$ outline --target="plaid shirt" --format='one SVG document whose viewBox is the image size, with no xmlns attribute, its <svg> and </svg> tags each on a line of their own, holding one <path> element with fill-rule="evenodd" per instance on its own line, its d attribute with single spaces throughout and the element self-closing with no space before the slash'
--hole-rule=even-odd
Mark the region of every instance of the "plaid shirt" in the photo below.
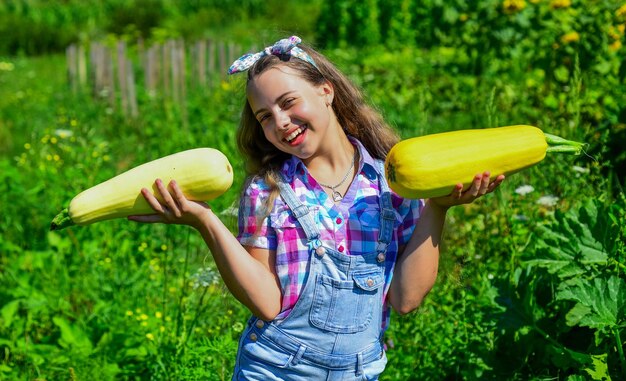
<svg viewBox="0 0 626 381">
<path fill-rule="evenodd" d="M 379 167 L 361 143 L 351 137 L 352 143 L 359 149 L 360 159 L 358 175 L 350 186 L 341 203 L 335 205 L 299 158 L 293 156 L 284 163 L 281 170 L 303 204 L 308 206 L 313 213 L 316 224 L 320 231 L 320 239 L 324 245 L 347 255 L 362 255 L 376 250 L 380 222 L 379 203 L 380 192 L 378 178 L 385 175 L 379 172 Z M 239 214 L 239 230 L 238 239 L 242 245 L 257 247 L 276 251 L 276 270 L 282 290 L 282 307 L 277 319 L 283 319 L 288 316 L 298 299 L 307 276 L 310 253 L 305 234 L 282 197 L 277 197 L 269 216 L 263 219 L 258 218 L 264 215 L 264 203 L 270 193 L 269 186 L 259 177 L 252 179 L 240 201 Z M 396 216 L 392 240 L 387 250 L 385 273 L 383 320 L 382 330 L 386 329 L 389 321 L 389 308 L 386 298 L 391 280 L 399 246 L 407 245 L 419 216 L 424 201 L 404 199 L 393 193 L 392 203 Z"/>
</svg>

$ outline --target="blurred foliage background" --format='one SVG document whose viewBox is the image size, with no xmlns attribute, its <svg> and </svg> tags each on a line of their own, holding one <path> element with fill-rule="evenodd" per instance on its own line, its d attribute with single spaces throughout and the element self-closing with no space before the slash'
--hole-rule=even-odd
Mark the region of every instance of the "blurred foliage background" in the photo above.
<svg viewBox="0 0 626 381">
<path fill-rule="evenodd" d="M 320 9 L 320 0 L 307 1 L 289 0 L 246 0 L 242 1 L 228 0 L 181 0 L 109 0 L 105 1 L 85 0 L 46 1 L 42 0 L 8 0 L 0 3 L 0 53 L 29 55 L 63 51 L 71 43 L 102 39 L 109 34 L 149 40 L 159 40 L 172 37 L 190 40 L 208 37 L 217 37 L 226 41 L 236 41 L 241 44 L 258 43 L 280 31 L 297 32 L 309 38 L 314 34 Z"/>
<path fill-rule="evenodd" d="M 626 203 L 623 190 L 626 174 L 626 2 L 602 0 L 386 0 L 238 0 L 105 0 L 7 0 L 0 2 L 0 301 L 0 380 L 230 380 L 237 340 L 249 313 L 225 291 L 205 244 L 191 230 L 177 226 L 139 225 L 117 220 L 55 232 L 48 231 L 50 221 L 78 192 L 141 163 L 185 148 L 216 146 L 228 156 L 236 173 L 233 190 L 210 204 L 227 225 L 236 232 L 236 207 L 244 172 L 234 136 L 243 100 L 243 77 L 215 73 L 203 87 L 191 67 L 185 72 L 186 94 L 182 102 L 146 89 L 140 49 L 174 40 L 186 42 L 187 65 L 191 65 L 194 41 L 211 40 L 259 49 L 294 33 L 320 50 L 363 89 L 368 99 L 404 138 L 449 130 L 530 124 L 562 137 L 588 143 L 586 154 L 576 157 L 550 155 L 540 164 L 510 177 L 494 195 L 449 211 L 437 284 L 416 313 L 394 317 L 386 337 L 389 365 L 381 380 L 626 380 Z M 88 49 L 98 43 L 113 49 L 122 41 L 136 77 L 139 114 L 130 116 L 119 109 L 120 94 L 69 86 L 66 49 L 71 43 Z"/>
<path fill-rule="evenodd" d="M 181 38 L 190 41 L 203 38 L 213 38 L 246 46 L 265 46 L 287 34 L 297 34 L 320 49 L 341 49 L 363 57 L 371 56 L 371 51 L 379 51 L 380 60 L 387 59 L 404 70 L 385 70 L 384 75 L 401 76 L 399 86 L 404 87 L 422 78 L 411 78 L 417 54 L 411 50 L 431 52 L 437 59 L 428 69 L 439 66 L 449 73 L 472 76 L 480 82 L 485 78 L 510 77 L 525 80 L 529 97 L 542 107 L 557 109 L 563 105 L 568 92 L 580 92 L 583 81 L 576 73 L 586 73 L 584 84 L 587 90 L 580 102 L 575 124 L 585 121 L 593 123 L 599 133 L 610 134 L 608 151 L 621 158 L 616 164 L 620 177 L 624 178 L 624 157 L 614 145 L 625 138 L 626 108 L 623 98 L 623 83 L 626 76 L 626 54 L 623 46 L 626 11 L 623 4 L 614 0 L 486 0 L 477 2 L 432 0 L 421 1 L 399 0 L 349 0 L 327 1 L 275 0 L 215 1 L 132 0 L 82 1 L 7 0 L 0 4 L 0 55 L 37 55 L 63 51 L 70 44 L 102 40 L 112 36 L 135 41 L 157 42 L 172 38 Z M 397 94 L 411 93 L 411 89 L 399 88 Z M 369 73 L 376 79 L 381 78 L 377 73 Z M 410 97 L 403 102 L 409 103 L 415 100 Z M 569 84 L 578 80 L 573 89 Z"/>
</svg>

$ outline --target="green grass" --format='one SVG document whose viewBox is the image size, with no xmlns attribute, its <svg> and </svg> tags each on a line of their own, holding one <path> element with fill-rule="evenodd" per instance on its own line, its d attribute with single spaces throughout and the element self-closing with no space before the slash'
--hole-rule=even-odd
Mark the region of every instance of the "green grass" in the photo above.
<svg viewBox="0 0 626 381">
<path fill-rule="evenodd" d="M 1 58 L 14 67 L 0 72 L 0 292 L 0 378 L 14 380 L 163 380 L 230 379 L 237 339 L 249 313 L 225 290 L 209 253 L 199 236 L 185 226 L 139 225 L 119 219 L 50 233 L 48 224 L 76 193 L 140 163 L 180 150 L 201 146 L 217 147 L 228 156 L 236 171 L 235 183 L 231 191 L 211 204 L 218 214 L 235 205 L 243 178 L 243 163 L 236 150 L 234 135 L 243 98 L 241 79 L 230 79 L 211 89 L 190 89 L 185 122 L 179 105 L 139 92 L 140 117 L 128 120 L 103 100 L 94 99 L 88 91 L 73 95 L 66 85 L 63 56 L 32 58 Z M 540 165 L 510 177 L 496 193 L 471 205 L 454 208 L 448 217 L 438 282 L 419 310 L 405 317 L 394 316 L 388 333 L 389 367 L 382 380 L 537 379 L 578 380 L 591 374 L 618 379 L 624 370 L 612 331 L 626 338 L 624 313 L 602 326 L 567 325 L 566 316 L 574 302 L 553 298 L 563 279 L 543 268 L 532 270 L 523 258 L 548 255 L 532 243 L 550 239 L 540 227 L 586 232 L 602 243 L 607 260 L 583 267 L 582 279 L 615 277 L 625 283 L 624 198 L 605 180 L 612 158 L 609 152 L 592 149 L 605 143 L 606 135 L 596 135 L 595 112 L 611 113 L 589 98 L 592 91 L 611 92 L 593 72 L 582 72 L 583 92 L 536 86 L 529 79 L 533 73 L 478 78 L 468 74 L 449 74 L 436 52 L 412 51 L 401 53 L 414 64 L 409 66 L 376 51 L 362 53 L 357 63 L 350 51 L 327 52 L 363 89 L 403 137 L 464 128 L 480 128 L 511 124 L 535 124 L 552 133 L 592 144 L 590 157 L 550 156 Z M 604 217 L 588 221 L 573 217 L 568 228 L 554 222 L 564 211 L 577 210 L 589 200 L 598 200 Z M 615 230 L 611 237 L 599 238 L 594 222 Z M 226 225 L 236 232 L 236 217 L 222 213 Z M 523 196 L 515 191 L 521 185 L 532 185 L 534 191 Z M 547 195 L 559 198 L 554 206 L 538 204 Z M 551 97 L 559 99 L 556 106 L 543 101 Z M 507 348 L 504 364 L 497 354 Z"/>
</svg>

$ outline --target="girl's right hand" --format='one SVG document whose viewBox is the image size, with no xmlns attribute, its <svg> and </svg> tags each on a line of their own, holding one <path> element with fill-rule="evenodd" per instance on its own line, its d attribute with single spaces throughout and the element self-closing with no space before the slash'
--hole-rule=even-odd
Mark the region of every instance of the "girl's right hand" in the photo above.
<svg viewBox="0 0 626 381">
<path fill-rule="evenodd" d="M 161 179 L 156 179 L 155 184 L 156 188 L 164 202 L 162 204 L 147 188 L 142 188 L 141 192 L 143 196 L 155 212 L 154 214 L 138 215 L 129 216 L 128 219 L 134 221 L 144 223 L 159 223 L 188 225 L 197 228 L 201 226 L 203 220 L 210 208 L 207 203 L 188 200 L 184 195 L 177 183 L 173 179 L 169 184 L 170 191 L 166 188 Z"/>
</svg>

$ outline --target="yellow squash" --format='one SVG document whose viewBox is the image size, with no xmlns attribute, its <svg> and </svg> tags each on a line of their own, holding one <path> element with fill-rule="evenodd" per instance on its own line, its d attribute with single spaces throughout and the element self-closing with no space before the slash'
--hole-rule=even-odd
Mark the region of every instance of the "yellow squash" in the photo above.
<svg viewBox="0 0 626 381">
<path fill-rule="evenodd" d="M 468 188 L 476 174 L 490 170 L 492 179 L 501 174 L 509 175 L 538 163 L 543 160 L 547 152 L 567 152 L 579 154 L 585 144 L 566 140 L 557 136 L 546 134 L 536 127 L 525 125 L 483 129 L 470 129 L 422 136 L 401 141 L 394 146 L 387 155 L 385 166 L 387 179 L 392 190 L 403 197 L 416 199 L 449 195 L 457 183 L 463 183 L 464 189 Z"/>
<path fill-rule="evenodd" d="M 57 230 L 73 225 L 85 225 L 99 221 L 135 215 L 150 214 L 154 212 L 141 193 L 142 188 L 152 189 L 154 194 L 158 195 L 154 182 L 158 177 L 167 185 L 171 180 L 175 180 L 187 198 L 196 201 L 206 201 L 214 199 L 221 195 L 229 189 L 233 181 L 233 170 L 226 156 L 218 150 L 210 148 L 196 148 L 177 153 L 140 165 L 80 193 L 71 200 L 69 207 L 65 209 L 54 218 L 51 224 L 51 230 Z"/>
</svg>

